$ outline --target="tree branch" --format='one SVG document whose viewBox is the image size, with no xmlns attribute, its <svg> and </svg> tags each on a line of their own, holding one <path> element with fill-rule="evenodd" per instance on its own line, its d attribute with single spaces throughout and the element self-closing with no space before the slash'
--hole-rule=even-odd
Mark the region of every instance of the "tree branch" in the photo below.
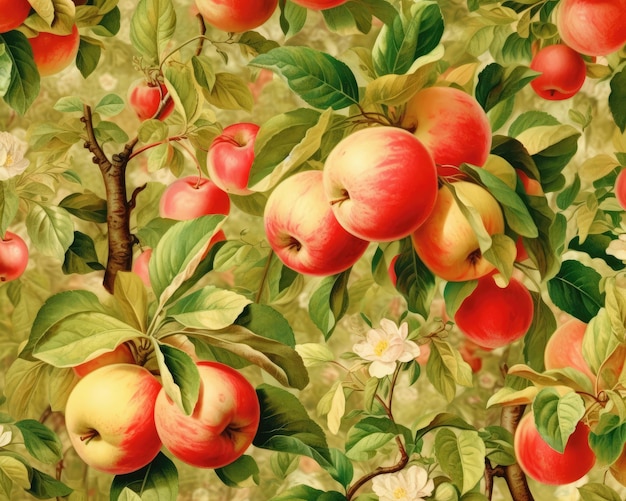
<svg viewBox="0 0 626 501">
<path fill-rule="evenodd" d="M 497 476 L 503 476 L 512 497 L 513 501 L 534 501 L 534 498 L 529 488 L 526 477 L 519 464 L 515 464 L 504 467 L 504 475 Z M 515 431 L 524 412 L 525 406 L 521 405 L 518 406 L 504 406 L 501 413 L 501 426 L 514 435 Z"/>
</svg>

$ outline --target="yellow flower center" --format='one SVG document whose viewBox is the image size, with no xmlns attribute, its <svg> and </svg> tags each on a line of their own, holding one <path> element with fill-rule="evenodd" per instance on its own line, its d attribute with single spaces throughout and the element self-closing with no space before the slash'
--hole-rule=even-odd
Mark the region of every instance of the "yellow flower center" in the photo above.
<svg viewBox="0 0 626 501">
<path fill-rule="evenodd" d="M 8 152 L 6 159 L 5 165 L 6 167 L 10 167 L 14 162 L 14 160 L 11 154 L 9 153 Z"/>
<path fill-rule="evenodd" d="M 381 356 L 387 349 L 389 345 L 389 344 L 388 340 L 384 339 L 386 340 L 380 340 L 376 345 L 374 349 L 374 353 L 378 356 Z"/>
<path fill-rule="evenodd" d="M 402 487 L 397 487 L 393 492 L 394 499 L 404 499 L 406 496 L 406 490 Z"/>
</svg>

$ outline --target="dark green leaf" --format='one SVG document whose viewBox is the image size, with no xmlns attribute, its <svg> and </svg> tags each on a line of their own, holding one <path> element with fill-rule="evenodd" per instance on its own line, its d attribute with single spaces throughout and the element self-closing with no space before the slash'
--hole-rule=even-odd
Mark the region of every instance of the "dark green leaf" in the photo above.
<svg viewBox="0 0 626 501">
<path fill-rule="evenodd" d="M 151 463 L 137 471 L 129 474 L 115 476 L 111 484 L 110 491 L 110 501 L 117 501 L 124 488 L 128 488 L 137 493 L 141 494 L 143 499 L 149 499 L 153 501 L 173 501 L 177 499 L 178 491 L 178 474 L 175 464 L 167 457 L 161 451 Z"/>
<path fill-rule="evenodd" d="M 49 475 L 37 469 L 33 468 L 30 475 L 31 487 L 25 491 L 29 493 L 34 497 L 38 499 L 45 499 L 65 497 L 70 495 L 73 491 L 73 489 Z"/>
<path fill-rule="evenodd" d="M 524 337 L 524 361 L 533 369 L 540 372 L 545 369 L 544 360 L 545 347 L 552 334 L 557 329 L 556 319 L 553 311 L 545 302 L 538 292 L 531 291 L 534 309 L 532 324 Z"/>
<path fill-rule="evenodd" d="M 64 208 L 73 215 L 83 220 L 98 223 L 106 223 L 107 219 L 107 202 L 90 191 L 83 193 L 74 193 L 67 196 L 59 202 L 59 206 Z"/>
<path fill-rule="evenodd" d="M 601 415 L 598 423 L 590 433 L 589 438 L 589 443 L 596 456 L 599 465 L 609 465 L 615 462 L 620 456 L 626 443 L 626 424 L 617 415 L 609 413 L 605 413 Z"/>
<path fill-rule="evenodd" d="M 3 97 L 5 102 L 18 113 L 22 115 L 28 110 L 38 95 L 40 90 L 40 77 L 32 55 L 32 49 L 25 35 L 17 30 L 13 30 L 6 33 L 0 34 L 0 45 L 4 44 L 5 48 L 5 54 L 2 59 L 7 61 L 7 55 L 11 62 L 11 73 L 10 82 Z"/>
<path fill-rule="evenodd" d="M 574 431 L 579 421 L 585 413 L 585 405 L 582 397 L 573 392 L 569 392 L 561 396 L 555 388 L 550 387 L 540 390 L 533 402 L 533 412 L 536 425 L 541 436 L 549 446 L 558 452 L 563 453 L 569 437 Z"/>
<path fill-rule="evenodd" d="M 309 314 L 312 320 L 324 335 L 327 340 L 332 334 L 338 322 L 343 316 L 347 310 L 349 301 L 348 291 L 347 287 L 350 274 L 350 269 L 339 274 L 324 278 L 318 287 L 311 295 L 309 303 Z"/>
<path fill-rule="evenodd" d="M 295 35 L 304 27 L 307 17 L 307 9 L 288 0 L 280 0 L 280 25 L 283 32 L 288 38 Z"/>
<path fill-rule="evenodd" d="M 180 408 L 187 415 L 191 415 L 197 403 L 201 384 L 199 372 L 195 364 L 189 355 L 182 350 L 164 343 L 158 343 L 158 352 L 156 354 L 159 365 L 163 386 L 168 395 Z"/>
<path fill-rule="evenodd" d="M 240 486 L 241 483 L 252 477 L 253 481 L 258 484 L 260 480 L 259 475 L 259 468 L 253 457 L 247 455 L 243 455 L 233 462 L 221 468 L 216 469 L 215 471 L 218 477 L 226 486 L 235 488 Z"/>
<path fill-rule="evenodd" d="M 79 50 L 76 57 L 76 65 L 83 77 L 86 78 L 94 72 L 100 60 L 102 50 L 101 46 L 96 43 L 92 43 L 87 39 L 81 37 L 79 45 Z"/>
<path fill-rule="evenodd" d="M 106 268 L 99 262 L 94 243 L 92 239 L 87 235 L 80 232 L 74 232 L 74 240 L 66 252 L 64 261 L 62 267 L 63 273 L 68 275 L 73 273 L 84 274 L 90 273 L 94 271 L 101 271 Z"/>
<path fill-rule="evenodd" d="M 436 280 L 434 275 L 423 263 L 415 251 L 409 239 L 405 239 L 402 245 L 401 252 L 398 258 L 394 264 L 394 270 L 397 278 L 396 283 L 396 287 L 406 300 L 409 311 L 419 314 L 428 319 L 431 304 L 434 297 Z"/>
<path fill-rule="evenodd" d="M 54 432 L 38 421 L 31 419 L 24 419 L 15 423 L 15 425 L 20 431 L 24 440 L 24 445 L 31 456 L 44 463 L 51 464 L 58 462 L 63 457 L 63 447 L 60 440 Z"/>
<path fill-rule="evenodd" d="M 609 106 L 615 122 L 622 132 L 623 133 L 626 129 L 626 67 L 613 76 L 610 84 L 611 88 L 611 92 L 609 96 Z"/>
<path fill-rule="evenodd" d="M 243 311 L 235 321 L 235 324 L 244 327 L 250 331 L 260 336 L 278 341 L 292 348 L 295 348 L 296 342 L 292 327 L 284 316 L 278 311 L 268 305 L 252 303 L 246 306 Z"/>
</svg>

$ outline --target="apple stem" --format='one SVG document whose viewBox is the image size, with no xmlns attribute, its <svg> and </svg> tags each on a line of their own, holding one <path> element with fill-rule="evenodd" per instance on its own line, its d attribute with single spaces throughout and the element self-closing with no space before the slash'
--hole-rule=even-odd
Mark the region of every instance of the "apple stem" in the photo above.
<svg viewBox="0 0 626 501">
<path fill-rule="evenodd" d="M 350 197 L 348 191 L 344 189 L 342 189 L 341 193 L 341 197 L 330 201 L 330 206 L 342 203 L 345 201 L 350 200 Z"/>
<path fill-rule="evenodd" d="M 99 434 L 96 430 L 91 430 L 90 432 L 85 435 L 80 436 L 80 440 L 87 444 L 93 439 L 100 435 Z"/>
<path fill-rule="evenodd" d="M 288 248 L 293 249 L 297 250 L 295 251 L 300 251 L 302 247 L 302 245 L 300 241 L 292 237 L 290 237 L 290 242 L 288 246 Z"/>
</svg>

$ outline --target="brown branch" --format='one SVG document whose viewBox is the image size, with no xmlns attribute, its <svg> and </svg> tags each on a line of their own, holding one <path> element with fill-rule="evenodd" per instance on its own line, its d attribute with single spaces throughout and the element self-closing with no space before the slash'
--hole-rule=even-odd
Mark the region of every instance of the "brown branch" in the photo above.
<svg viewBox="0 0 626 501">
<path fill-rule="evenodd" d="M 526 477 L 518 463 L 504 467 L 504 474 L 499 476 L 503 476 L 512 497 L 513 501 L 534 501 L 534 498 L 529 488 Z M 514 435 L 515 431 L 524 412 L 525 406 L 521 405 L 518 406 L 504 406 L 501 413 L 501 426 Z"/>
<path fill-rule="evenodd" d="M 87 140 L 84 145 L 93 155 L 93 161 L 98 165 L 101 172 L 106 192 L 107 210 L 108 254 L 103 284 L 106 290 L 113 293 L 115 278 L 118 272 L 130 270 L 132 265 L 132 250 L 134 239 L 130 231 L 130 218 L 131 206 L 126 193 L 126 167 L 138 139 L 135 139 L 126 144 L 123 151 L 109 160 L 97 140 L 94 128 L 91 108 L 85 104 L 83 120 L 87 134 Z"/>
</svg>

